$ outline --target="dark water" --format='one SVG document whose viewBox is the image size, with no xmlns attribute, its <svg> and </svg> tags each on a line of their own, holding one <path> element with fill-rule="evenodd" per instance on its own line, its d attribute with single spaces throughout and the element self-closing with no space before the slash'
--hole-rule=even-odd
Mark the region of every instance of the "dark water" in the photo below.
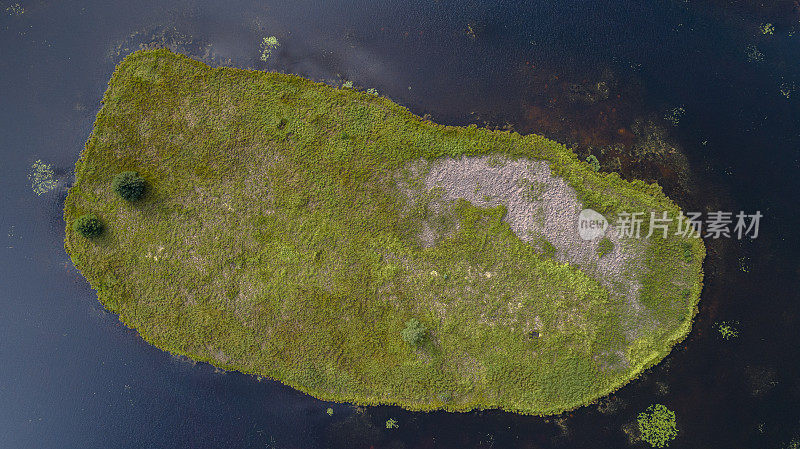
<svg viewBox="0 0 800 449">
<path fill-rule="evenodd" d="M 379 2 L 119 2 L 69 2 L 21 1 L 22 15 L 6 1 L 0 9 L 0 448 L 250 447 L 271 448 L 622 448 L 630 445 L 624 429 L 650 403 L 662 403 L 676 411 L 680 433 L 670 448 L 781 448 L 800 434 L 800 348 L 796 340 L 800 317 L 800 237 L 800 24 L 792 5 L 761 9 L 758 5 L 671 1 L 539 1 L 389 1 Z M 289 72 L 337 84 L 349 79 L 362 88 L 372 88 L 419 113 L 446 124 L 486 123 L 527 132 L 538 131 L 576 146 L 580 154 L 596 153 L 604 166 L 659 182 L 688 210 L 763 211 L 762 233 L 756 241 L 709 241 L 706 286 L 693 333 L 663 362 L 598 406 L 546 419 L 489 411 L 460 414 L 407 412 L 394 407 L 359 408 L 322 402 L 275 383 L 175 358 L 148 345 L 104 310 L 63 251 L 62 206 L 75 161 L 86 139 L 113 66 L 129 51 L 156 42 L 211 63 Z M 27 175 L 39 159 L 53 167 L 58 187 L 39 196 L 34 193 Z M 739 321 L 740 337 L 722 341 L 713 324 L 725 320 Z M 261 38 L 274 35 L 282 45 L 264 62 L 259 61 Z M 652 135 L 662 150 L 642 156 L 635 148 Z M 676 127 L 663 119 L 675 107 L 686 111 Z M 775 22 L 775 35 L 760 35 L 759 24 Z M 759 61 L 747 59 L 749 45 L 762 55 Z M 389 417 L 398 420 L 400 429 L 384 429 Z M 648 132 L 635 122 L 654 124 Z"/>
</svg>

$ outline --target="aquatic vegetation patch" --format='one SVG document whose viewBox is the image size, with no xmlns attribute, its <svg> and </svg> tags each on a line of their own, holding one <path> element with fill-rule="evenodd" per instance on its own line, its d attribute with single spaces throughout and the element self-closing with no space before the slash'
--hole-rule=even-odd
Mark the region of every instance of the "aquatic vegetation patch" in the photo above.
<svg viewBox="0 0 800 449">
<path fill-rule="evenodd" d="M 764 54 L 760 51 L 756 45 L 752 44 L 746 47 L 745 51 L 748 61 L 753 62 L 759 62 L 764 60 Z"/>
<path fill-rule="evenodd" d="M 796 91 L 797 89 L 796 84 L 793 82 L 782 82 L 779 87 L 779 88 L 781 95 L 788 99 L 791 97 L 792 93 Z"/>
<path fill-rule="evenodd" d="M 723 339 L 728 340 L 733 339 L 739 336 L 738 322 L 734 321 L 724 321 L 720 323 L 716 323 L 715 327 Z"/>
<path fill-rule="evenodd" d="M 14 3 L 5 8 L 5 11 L 8 15 L 17 16 L 21 15 L 25 13 L 25 10 L 23 6 L 22 6 L 18 3 Z"/>
<path fill-rule="evenodd" d="M 653 404 L 643 412 L 639 414 L 637 421 L 642 440 L 648 443 L 653 447 L 658 448 L 668 447 L 670 441 L 676 438 L 678 433 L 675 413 L 662 404 Z"/>
<path fill-rule="evenodd" d="M 31 183 L 31 187 L 34 193 L 39 196 L 52 190 L 57 187 L 58 183 L 54 178 L 54 173 L 51 164 L 47 164 L 38 159 L 32 165 L 28 175 L 28 178 Z"/>
<path fill-rule="evenodd" d="M 747 366 L 745 369 L 745 375 L 748 386 L 750 390 L 750 394 L 755 397 L 762 396 L 773 390 L 778 384 L 777 369 L 772 366 Z"/>
<path fill-rule="evenodd" d="M 148 341 L 162 349 L 223 368 L 269 377 L 325 400 L 363 404 L 396 404 L 413 410 L 497 408 L 532 414 L 553 414 L 589 403 L 617 389 L 660 360 L 689 333 L 701 291 L 703 242 L 670 233 L 669 237 L 635 240 L 607 234 L 615 246 L 601 257 L 598 240 L 580 240 L 574 220 L 585 206 L 610 217 L 622 211 L 665 211 L 675 217 L 681 210 L 656 186 L 596 171 L 564 146 L 539 136 L 433 124 L 382 97 L 350 89 L 339 89 L 291 75 L 212 67 L 162 49 L 137 52 L 125 58 L 115 70 L 65 203 L 66 250 L 105 306 Z M 113 191 L 114 176 L 133 170 L 147 181 L 147 193 L 137 201 L 127 201 Z M 88 239 L 70 225 L 84 214 L 94 214 L 103 227 L 103 233 Z"/>
<path fill-rule="evenodd" d="M 277 49 L 280 45 L 276 36 L 270 36 L 268 37 L 264 37 L 260 45 L 261 51 L 260 57 L 261 61 L 267 61 L 267 60 L 275 49 Z"/>
<path fill-rule="evenodd" d="M 167 48 L 175 52 L 185 54 L 214 66 L 231 64 L 231 60 L 227 58 L 217 57 L 212 44 L 200 38 L 195 37 L 180 30 L 174 26 L 152 25 L 132 32 L 107 50 L 107 57 L 117 62 L 125 56 L 137 50 L 161 48 Z"/>
<path fill-rule="evenodd" d="M 674 126 L 677 126 L 680 122 L 685 113 L 685 109 L 682 107 L 677 107 L 668 111 L 665 115 L 665 120 Z"/>
<path fill-rule="evenodd" d="M 750 271 L 750 258 L 745 256 L 742 256 L 738 258 L 739 270 L 744 273 L 749 273 Z"/>
</svg>

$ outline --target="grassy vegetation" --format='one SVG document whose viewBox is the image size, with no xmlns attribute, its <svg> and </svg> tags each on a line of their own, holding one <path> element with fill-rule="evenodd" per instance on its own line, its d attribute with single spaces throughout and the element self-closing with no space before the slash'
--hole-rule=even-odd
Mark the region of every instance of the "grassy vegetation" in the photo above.
<svg viewBox="0 0 800 449">
<path fill-rule="evenodd" d="M 607 237 L 603 237 L 599 242 L 597 248 L 597 252 L 600 257 L 602 257 L 614 251 L 614 245 L 612 241 Z"/>
<path fill-rule="evenodd" d="M 496 408 L 532 414 L 552 414 L 588 403 L 616 389 L 665 356 L 689 332 L 701 290 L 703 247 L 701 240 L 675 237 L 651 240 L 633 277 L 641 286 L 639 304 L 649 323 L 632 336 L 622 331 L 632 305 L 614 295 L 578 267 L 558 262 L 538 246 L 522 242 L 503 220 L 504 206 L 481 208 L 462 200 L 452 207 L 453 233 L 432 247 L 422 247 L 417 238 L 430 212 L 422 200 L 410 205 L 396 179 L 419 183 L 419 175 L 408 171 L 408 162 L 445 157 L 492 155 L 543 160 L 576 191 L 583 204 L 611 217 L 618 211 L 668 211 L 675 217 L 680 209 L 655 185 L 624 181 L 616 174 L 598 173 L 566 147 L 542 137 L 468 127 L 447 127 L 425 121 L 385 98 L 313 82 L 291 75 L 211 67 L 165 50 L 135 52 L 120 63 L 112 77 L 92 133 L 76 166 L 76 181 L 64 204 L 67 223 L 86 213 L 95 213 L 106 227 L 101 235 L 88 240 L 68 227 L 65 242 L 68 253 L 109 310 L 159 348 L 227 369 L 268 376 L 323 399 L 364 404 L 396 404 L 414 410 Z M 144 196 L 133 203 L 120 198 L 111 187 L 115 175 L 134 170 L 148 183 Z M 402 340 L 403 331 L 412 319 L 426 332 L 415 347 Z"/>
</svg>

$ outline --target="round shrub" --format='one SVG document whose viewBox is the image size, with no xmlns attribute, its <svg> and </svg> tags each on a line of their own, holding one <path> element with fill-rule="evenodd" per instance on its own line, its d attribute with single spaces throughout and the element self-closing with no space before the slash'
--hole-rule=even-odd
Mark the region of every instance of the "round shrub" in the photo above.
<svg viewBox="0 0 800 449">
<path fill-rule="evenodd" d="M 420 344 L 424 338 L 427 330 L 417 319 L 413 318 L 406 322 L 406 326 L 401 332 L 402 339 L 409 344 L 413 346 L 416 346 Z"/>
<path fill-rule="evenodd" d="M 146 187 L 146 182 L 136 171 L 126 171 L 115 176 L 112 183 L 112 188 L 119 196 L 128 201 L 136 201 L 144 195 Z"/>
<path fill-rule="evenodd" d="M 596 156 L 592 155 L 589 155 L 586 159 L 586 161 L 591 167 L 594 171 L 599 171 L 600 169 L 600 163 Z"/>
<path fill-rule="evenodd" d="M 103 224 L 95 214 L 85 214 L 74 220 L 72 229 L 87 238 L 92 238 L 98 236 L 103 232 Z"/>
</svg>

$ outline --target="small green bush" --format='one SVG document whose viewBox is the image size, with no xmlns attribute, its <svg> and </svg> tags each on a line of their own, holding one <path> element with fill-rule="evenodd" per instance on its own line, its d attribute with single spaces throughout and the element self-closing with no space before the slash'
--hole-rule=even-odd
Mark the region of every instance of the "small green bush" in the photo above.
<svg viewBox="0 0 800 449">
<path fill-rule="evenodd" d="M 74 230 L 87 238 L 92 238 L 98 236 L 103 232 L 103 224 L 95 214 L 84 214 L 73 221 L 73 230 Z"/>
<path fill-rule="evenodd" d="M 600 169 L 600 163 L 596 156 L 592 155 L 589 155 L 586 159 L 586 161 L 591 167 L 594 171 L 599 171 Z"/>
<path fill-rule="evenodd" d="M 692 263 L 694 255 L 693 253 L 693 249 L 691 244 L 687 242 L 683 242 L 682 244 L 683 252 L 683 256 L 684 260 L 688 263 Z"/>
<path fill-rule="evenodd" d="M 599 241 L 597 249 L 597 254 L 601 257 L 612 252 L 614 248 L 613 242 L 609 238 L 604 237 Z"/>
<path fill-rule="evenodd" d="M 146 188 L 146 182 L 136 171 L 127 171 L 117 174 L 112 182 L 112 188 L 119 196 L 128 201 L 136 201 L 144 195 Z"/>
<path fill-rule="evenodd" d="M 678 431 L 676 427 L 676 421 L 675 413 L 662 404 L 654 404 L 638 415 L 638 424 L 642 439 L 653 447 L 660 448 L 668 447 L 670 441 L 676 438 Z"/>
<path fill-rule="evenodd" d="M 417 319 L 413 318 L 406 322 L 405 328 L 401 331 L 402 339 L 409 344 L 413 346 L 417 346 L 421 343 L 425 336 L 427 329 Z"/>
</svg>

